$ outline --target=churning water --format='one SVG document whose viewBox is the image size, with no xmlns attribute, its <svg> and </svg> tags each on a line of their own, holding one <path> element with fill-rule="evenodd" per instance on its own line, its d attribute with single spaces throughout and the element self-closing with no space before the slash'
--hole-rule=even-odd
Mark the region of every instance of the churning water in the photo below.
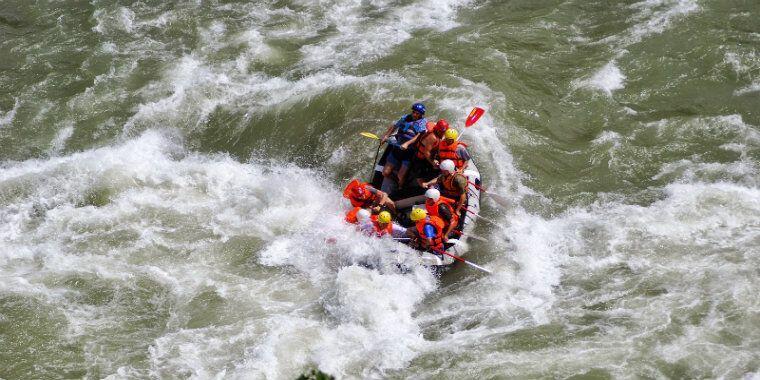
<svg viewBox="0 0 760 380">
<path fill-rule="evenodd" d="M 225 1 L 3 0 L 0 6 L 0 378 L 293 378 L 313 367 L 340 378 L 759 378 L 760 371 L 760 2 L 739 0 L 547 1 L 523 0 L 303 0 Z M 418 99 L 426 103 L 431 118 L 444 117 L 461 126 L 471 106 L 487 108 L 486 116 L 464 134 L 488 189 L 511 200 L 509 209 L 483 198 L 483 214 L 500 225 L 479 224 L 475 232 L 490 242 L 471 242 L 470 259 L 495 271 L 489 276 L 460 265 L 439 277 L 409 261 L 410 273 L 393 271 L 397 259 L 412 256 L 391 241 L 367 239 L 343 224 L 341 190 L 349 178 L 368 176 L 376 146 L 357 132 L 380 133 Z M 379 269 L 358 265 L 370 259 Z"/>
</svg>

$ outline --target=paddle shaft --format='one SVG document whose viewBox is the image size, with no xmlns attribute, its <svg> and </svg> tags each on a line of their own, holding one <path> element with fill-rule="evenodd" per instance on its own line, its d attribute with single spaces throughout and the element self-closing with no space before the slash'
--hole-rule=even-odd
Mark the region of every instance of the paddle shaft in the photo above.
<svg viewBox="0 0 760 380">
<path fill-rule="evenodd" d="M 443 250 L 436 249 L 432 249 L 436 252 L 440 254 L 446 255 L 453 258 L 454 259 L 459 261 L 476 268 L 490 274 L 492 274 L 493 273 L 489 270 L 476 264 L 462 258 L 453 254 L 447 252 Z"/>
</svg>

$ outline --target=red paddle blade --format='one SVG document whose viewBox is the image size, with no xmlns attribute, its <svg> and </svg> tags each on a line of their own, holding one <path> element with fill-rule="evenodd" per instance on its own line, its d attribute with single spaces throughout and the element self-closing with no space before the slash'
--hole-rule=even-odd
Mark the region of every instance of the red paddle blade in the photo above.
<svg viewBox="0 0 760 380">
<path fill-rule="evenodd" d="M 485 112 L 485 110 L 481 108 L 477 107 L 474 107 L 468 116 L 465 123 L 465 127 L 469 127 L 475 123 Z"/>
</svg>

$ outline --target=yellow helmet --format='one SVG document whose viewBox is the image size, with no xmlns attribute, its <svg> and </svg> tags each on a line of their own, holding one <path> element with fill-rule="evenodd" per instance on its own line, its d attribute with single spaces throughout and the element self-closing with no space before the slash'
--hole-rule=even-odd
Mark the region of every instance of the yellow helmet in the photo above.
<svg viewBox="0 0 760 380">
<path fill-rule="evenodd" d="M 456 140 L 458 136 L 458 133 L 456 129 L 450 128 L 451 129 L 446 130 L 445 135 L 444 135 L 446 140 Z"/>
<path fill-rule="evenodd" d="M 420 208 L 414 208 L 411 212 L 410 217 L 413 222 L 416 222 L 423 219 L 427 217 L 427 213 L 424 209 Z"/>
<path fill-rule="evenodd" d="M 391 216 L 389 212 L 387 211 L 383 211 L 379 213 L 377 220 L 380 223 L 386 224 L 391 222 Z"/>
</svg>

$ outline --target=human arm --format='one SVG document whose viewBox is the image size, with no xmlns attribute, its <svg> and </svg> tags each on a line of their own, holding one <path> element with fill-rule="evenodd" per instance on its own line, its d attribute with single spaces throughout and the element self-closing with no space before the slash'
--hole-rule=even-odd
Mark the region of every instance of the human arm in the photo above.
<svg viewBox="0 0 760 380">
<path fill-rule="evenodd" d="M 461 215 L 461 210 L 465 207 L 467 199 L 468 183 L 467 179 L 464 175 L 460 174 L 455 174 L 455 183 L 461 194 L 457 203 L 455 211 L 456 215 Z"/>
<path fill-rule="evenodd" d="M 471 157 L 466 147 L 462 145 L 459 145 L 457 149 L 457 154 L 463 161 L 464 162 L 462 166 L 459 171 L 463 173 L 466 169 L 468 165 L 471 158 Z"/>
<path fill-rule="evenodd" d="M 385 143 L 391 135 L 393 131 L 397 128 L 396 124 L 391 124 L 388 128 L 384 134 L 381 139 L 381 143 Z"/>
<path fill-rule="evenodd" d="M 401 149 L 403 150 L 407 150 L 410 145 L 413 144 L 419 139 L 420 135 L 421 134 L 416 134 L 414 137 L 401 145 L 400 146 Z"/>
<path fill-rule="evenodd" d="M 438 182 L 438 178 L 440 177 L 438 177 L 426 182 L 420 182 L 420 186 L 423 188 L 429 188 L 433 185 L 437 184 Z"/>
</svg>

